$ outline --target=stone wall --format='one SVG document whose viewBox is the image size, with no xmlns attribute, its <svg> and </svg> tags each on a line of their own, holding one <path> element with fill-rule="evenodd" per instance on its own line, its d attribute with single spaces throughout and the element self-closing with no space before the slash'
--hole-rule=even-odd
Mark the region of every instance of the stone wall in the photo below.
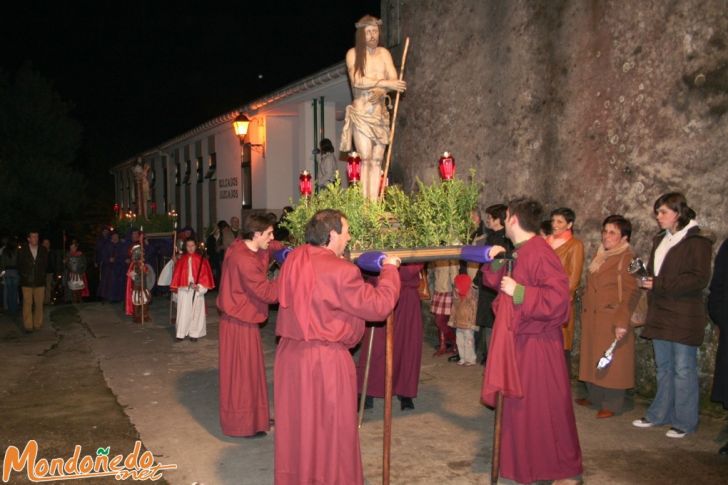
<svg viewBox="0 0 728 485">
<path fill-rule="evenodd" d="M 652 236 L 658 231 L 652 216 L 652 203 L 662 192 L 682 190 L 697 213 L 700 225 L 714 232 L 720 242 L 727 234 L 728 176 L 728 2 L 724 0 L 644 1 L 520 0 L 382 0 L 382 12 L 396 64 L 400 60 L 403 36 L 411 37 L 405 77 L 409 88 L 401 103 L 394 146 L 393 177 L 412 189 L 416 177 L 428 180 L 436 176 L 436 162 L 442 150 L 454 152 L 461 176 L 473 167 L 485 183 L 482 206 L 504 201 L 515 195 L 527 194 L 542 200 L 547 208 L 570 206 L 577 212 L 576 235 L 585 241 L 590 256 L 595 250 L 602 218 L 611 213 L 622 213 L 632 220 L 635 227 L 633 243 L 638 253 L 647 257 Z M 650 345 L 643 341 L 638 345 L 638 390 L 648 394 L 654 389 L 654 367 Z M 716 337 L 706 324 L 706 342 L 701 351 L 703 390 L 709 389 Z"/>
</svg>

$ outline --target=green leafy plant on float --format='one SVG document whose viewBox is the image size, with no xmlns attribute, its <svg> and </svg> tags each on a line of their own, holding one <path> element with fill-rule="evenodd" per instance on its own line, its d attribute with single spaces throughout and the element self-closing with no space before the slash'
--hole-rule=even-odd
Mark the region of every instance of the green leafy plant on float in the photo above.
<svg viewBox="0 0 728 485">
<path fill-rule="evenodd" d="M 166 214 L 158 214 L 154 215 L 150 215 L 146 221 L 142 218 L 132 218 L 124 217 L 120 220 L 116 220 L 110 224 L 118 232 L 123 235 L 125 235 L 133 229 L 138 229 L 143 225 L 144 232 L 149 234 L 153 233 L 172 232 L 174 228 L 174 218 Z"/>
<path fill-rule="evenodd" d="M 283 224 L 290 232 L 293 244 L 302 244 L 304 240 L 305 226 L 316 212 L 323 209 L 336 209 L 346 213 L 352 240 L 348 246 L 353 250 L 424 247 L 460 244 L 468 240 L 475 227 L 470 216 L 471 212 L 476 206 L 483 184 L 474 180 L 474 171 L 471 171 L 467 180 L 455 179 L 443 182 L 437 181 L 426 184 L 417 178 L 415 191 L 408 195 L 398 186 L 387 187 L 383 203 L 371 203 L 366 201 L 359 186 L 342 187 L 338 175 L 335 182 L 307 198 L 303 198 L 285 218 Z"/>
</svg>

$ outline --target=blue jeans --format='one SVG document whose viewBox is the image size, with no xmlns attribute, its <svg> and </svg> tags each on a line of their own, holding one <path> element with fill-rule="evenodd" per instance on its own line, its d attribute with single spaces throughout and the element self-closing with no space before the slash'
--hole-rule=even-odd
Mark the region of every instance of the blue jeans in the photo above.
<svg viewBox="0 0 728 485">
<path fill-rule="evenodd" d="M 699 386 L 697 368 L 697 347 L 664 340 L 654 339 L 653 345 L 657 370 L 657 393 L 646 415 L 647 420 L 658 425 L 669 424 L 673 427 L 688 433 L 695 432 L 698 424 Z"/>
<path fill-rule="evenodd" d="M 8 314 L 17 314 L 19 307 L 19 293 L 18 289 L 19 281 L 19 275 L 17 270 L 13 269 L 8 269 L 4 277 L 4 300 Z"/>
</svg>

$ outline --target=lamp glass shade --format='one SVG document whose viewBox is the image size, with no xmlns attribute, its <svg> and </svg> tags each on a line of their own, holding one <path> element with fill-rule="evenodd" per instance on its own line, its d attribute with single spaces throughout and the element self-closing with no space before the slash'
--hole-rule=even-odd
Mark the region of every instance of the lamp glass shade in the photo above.
<svg viewBox="0 0 728 485">
<path fill-rule="evenodd" d="M 442 156 L 439 158 L 438 165 L 439 174 L 442 180 L 450 180 L 454 178 L 456 166 L 455 160 L 453 156 L 448 152 L 444 152 Z"/>
<path fill-rule="evenodd" d="M 312 177 L 310 173 L 306 170 L 301 172 L 299 179 L 299 188 L 301 196 L 306 197 L 310 196 L 313 190 L 312 181 Z"/>
<path fill-rule="evenodd" d="M 250 121 L 246 115 L 241 114 L 233 121 L 233 125 L 236 135 L 239 137 L 243 137 L 247 135 Z"/>
<path fill-rule="evenodd" d="M 356 152 L 352 152 L 347 158 L 347 179 L 350 184 L 360 181 L 361 175 L 361 159 Z"/>
</svg>

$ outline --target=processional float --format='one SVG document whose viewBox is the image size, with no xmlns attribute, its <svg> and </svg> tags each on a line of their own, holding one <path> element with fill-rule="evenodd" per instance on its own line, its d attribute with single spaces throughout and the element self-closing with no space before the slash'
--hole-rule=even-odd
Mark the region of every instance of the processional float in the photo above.
<svg viewBox="0 0 728 485">
<path fill-rule="evenodd" d="M 420 263 L 455 259 L 478 263 L 488 263 L 494 260 L 490 256 L 491 246 L 449 246 L 405 249 L 389 249 L 378 251 L 352 251 L 349 255 L 349 259 L 365 271 L 378 273 L 385 257 L 398 257 L 402 263 Z M 386 318 L 384 422 L 382 483 L 386 485 L 390 484 L 390 468 L 392 424 L 394 322 L 392 312 Z M 503 394 L 498 391 L 496 403 L 491 473 L 491 483 L 497 483 L 499 473 L 500 435 L 503 401 Z M 386 155 L 386 161 L 376 203 L 383 200 L 392 153 L 400 96 L 399 90 L 395 100 Z M 363 385 L 359 405 L 359 428 L 362 425 L 374 331 L 370 333 Z M 440 175 L 444 182 L 453 178 L 455 170 L 455 160 L 449 153 L 445 152 L 439 162 Z M 359 181 L 361 160 L 356 152 L 351 152 L 348 157 L 347 173 L 350 185 Z M 311 196 L 310 175 L 304 170 L 299 178 L 299 187 L 302 197 L 306 199 Z M 402 82 L 410 38 L 406 37 L 398 80 Z M 276 254 L 275 258 L 281 265 L 291 249 L 287 247 Z M 513 259 L 510 254 L 498 257 L 507 261 L 509 275 L 512 268 Z"/>
</svg>

